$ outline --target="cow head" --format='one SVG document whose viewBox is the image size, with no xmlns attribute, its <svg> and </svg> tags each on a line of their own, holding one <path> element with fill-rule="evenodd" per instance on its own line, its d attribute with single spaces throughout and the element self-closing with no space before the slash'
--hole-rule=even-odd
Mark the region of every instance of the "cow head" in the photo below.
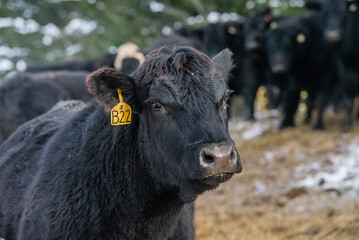
<svg viewBox="0 0 359 240">
<path fill-rule="evenodd" d="M 359 0 L 323 0 L 319 2 L 311 1 L 306 4 L 307 8 L 321 12 L 324 32 L 324 36 L 327 41 L 333 44 L 337 43 L 341 41 L 343 37 L 343 31 L 345 28 L 346 23 L 348 14 L 353 14 L 358 13 L 359 9 Z"/>
<path fill-rule="evenodd" d="M 248 15 L 245 19 L 243 24 L 244 32 L 244 41 L 245 49 L 249 51 L 255 51 L 262 50 L 264 49 L 263 40 L 263 36 L 265 32 L 269 27 L 273 19 L 272 17 L 271 10 L 267 8 L 261 11 L 250 11 Z"/>
<path fill-rule="evenodd" d="M 303 55 L 310 39 L 310 37 L 307 29 L 296 22 L 290 20 L 278 25 L 278 27 L 274 29 L 269 31 L 266 35 L 266 45 L 267 55 L 270 67 L 273 73 L 278 74 L 285 74 L 291 67 L 294 63 L 294 59 L 300 59 L 301 55 Z"/>
<path fill-rule="evenodd" d="M 234 143 L 228 134 L 227 115 L 227 101 L 229 92 L 226 82 L 227 75 L 232 66 L 231 55 L 228 50 L 224 50 L 211 60 L 205 55 L 191 47 L 162 47 L 151 52 L 147 55 L 145 61 L 131 77 L 117 72 L 111 69 L 101 69 L 91 74 L 87 80 L 88 89 L 96 98 L 99 104 L 103 106 L 106 112 L 118 103 L 116 89 L 120 88 L 123 94 L 124 101 L 132 106 L 134 112 L 133 117 L 139 126 L 131 126 L 138 128 L 138 149 L 145 160 L 149 170 L 156 182 L 163 187 L 176 190 L 182 201 L 187 202 L 193 201 L 197 195 L 206 190 L 215 188 L 222 182 L 229 180 L 233 174 L 241 172 L 241 163 Z"/>
</svg>

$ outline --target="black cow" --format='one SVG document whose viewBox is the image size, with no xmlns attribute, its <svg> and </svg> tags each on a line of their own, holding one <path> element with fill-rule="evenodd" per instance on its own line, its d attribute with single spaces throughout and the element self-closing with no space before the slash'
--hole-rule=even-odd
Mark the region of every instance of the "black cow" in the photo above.
<svg viewBox="0 0 359 240">
<path fill-rule="evenodd" d="M 90 94 L 87 92 L 85 82 L 88 72 L 56 71 L 55 72 L 33 73 L 22 73 L 10 78 L 4 80 L 0 86 L 0 144 L 19 126 L 29 120 L 46 112 L 59 101 L 62 100 L 77 99 L 86 101 L 92 99 Z"/>
<path fill-rule="evenodd" d="M 242 59 L 240 67 L 241 71 L 241 80 L 243 83 L 243 90 L 242 90 L 245 101 L 245 110 L 244 119 L 249 120 L 254 119 L 254 103 L 259 86 L 263 85 L 267 85 L 267 91 L 271 97 L 272 89 L 270 78 L 270 72 L 266 55 L 265 46 L 265 34 L 272 22 L 273 18 L 270 9 L 267 8 L 260 11 L 250 11 L 243 23 L 243 49 L 241 55 Z M 272 103 L 272 96 L 271 101 Z"/>
<path fill-rule="evenodd" d="M 74 113 L 62 112 L 58 114 L 51 112 L 37 118 L 19 128 L 0 148 L 0 236 L 8 239 L 175 239 L 194 239 L 193 216 L 193 202 L 199 194 L 207 190 L 216 188 L 220 183 L 229 180 L 233 174 L 242 171 L 236 148 L 228 133 L 226 102 L 228 91 L 225 80 L 231 66 L 229 50 L 225 50 L 212 60 L 198 51 L 189 47 L 163 47 L 148 54 L 145 61 L 131 77 L 110 69 L 101 69 L 91 74 L 87 79 L 88 90 L 96 97 L 96 102 Z M 123 100 L 132 107 L 132 124 L 111 127 L 110 110 L 119 103 L 118 88 L 122 91 Z"/>
<path fill-rule="evenodd" d="M 323 129 L 322 115 L 331 95 L 339 82 L 338 69 L 338 64 L 334 54 L 328 45 L 324 40 L 320 26 L 320 19 L 318 15 L 314 14 L 309 14 L 304 16 L 287 19 L 279 22 L 277 28 L 269 31 L 266 42 L 268 59 L 272 72 L 278 75 L 284 75 L 287 79 L 287 84 L 284 94 L 283 101 L 284 118 L 280 127 L 294 126 L 294 116 L 298 104 L 299 94 L 301 90 L 306 90 L 309 94 L 307 118 L 306 122 L 310 122 L 314 102 L 316 102 L 318 109 L 318 117 L 314 127 L 316 129 Z"/>
<path fill-rule="evenodd" d="M 260 51 L 265 49 L 264 38 L 264 33 L 269 27 L 272 22 L 273 18 L 272 16 L 271 9 L 267 8 L 259 11 L 250 11 L 244 20 L 243 24 L 244 38 L 244 43 L 246 51 L 254 51 L 252 52 Z"/>
<path fill-rule="evenodd" d="M 240 49 L 241 45 L 243 28 L 242 23 L 235 21 L 228 21 L 230 22 L 218 23 L 211 23 L 203 27 L 196 29 L 192 30 L 191 37 L 200 40 L 203 50 L 208 56 L 212 57 L 219 53 L 223 48 L 229 48 L 234 55 L 239 54 Z"/>
<path fill-rule="evenodd" d="M 342 94 L 341 94 L 346 112 L 346 117 L 343 123 L 343 130 L 349 130 L 352 126 L 352 114 L 355 96 L 359 95 L 359 58 L 358 60 L 359 52 L 359 0 L 325 0 L 327 1 L 315 2 L 309 2 L 307 5 L 308 8 L 319 10 L 322 16 L 322 23 L 324 30 L 324 34 L 326 39 L 336 52 L 338 58 L 342 61 L 343 69 Z"/>
<path fill-rule="evenodd" d="M 113 54 L 109 53 L 102 56 L 90 59 L 82 60 L 75 60 L 73 61 L 46 66 L 30 66 L 25 70 L 28 72 L 37 72 L 50 71 L 57 70 L 78 71 L 86 71 L 91 72 L 96 70 L 102 67 L 114 67 L 114 62 L 116 58 L 116 54 Z"/>
<path fill-rule="evenodd" d="M 128 75 L 135 71 L 143 62 L 144 61 L 144 57 L 143 53 L 139 50 L 139 48 L 136 44 L 129 42 L 124 44 L 123 44 L 118 47 L 117 55 L 114 64 L 114 68 L 122 72 L 123 73 Z"/>
</svg>

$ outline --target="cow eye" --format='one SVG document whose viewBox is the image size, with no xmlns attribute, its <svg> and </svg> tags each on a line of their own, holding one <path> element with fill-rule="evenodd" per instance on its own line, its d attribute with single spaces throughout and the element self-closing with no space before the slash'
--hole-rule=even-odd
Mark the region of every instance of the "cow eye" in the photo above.
<svg viewBox="0 0 359 240">
<path fill-rule="evenodd" d="M 152 109 L 155 111 L 160 111 L 162 107 L 162 106 L 159 102 L 155 101 L 153 101 L 152 103 L 151 101 Z"/>
<path fill-rule="evenodd" d="M 229 105 L 228 106 L 228 102 L 230 98 L 230 92 L 227 92 L 223 97 L 221 101 L 219 107 L 221 108 L 219 109 L 226 110 Z"/>
</svg>

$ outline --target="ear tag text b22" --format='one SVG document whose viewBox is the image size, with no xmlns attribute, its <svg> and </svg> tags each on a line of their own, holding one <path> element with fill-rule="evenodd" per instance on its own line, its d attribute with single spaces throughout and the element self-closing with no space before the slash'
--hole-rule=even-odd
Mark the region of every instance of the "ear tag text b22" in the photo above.
<svg viewBox="0 0 359 240">
<path fill-rule="evenodd" d="M 120 103 L 111 109 L 111 125 L 124 125 L 129 124 L 131 123 L 132 111 L 130 106 L 123 101 L 122 94 L 120 90 L 121 89 L 117 89 Z"/>
</svg>

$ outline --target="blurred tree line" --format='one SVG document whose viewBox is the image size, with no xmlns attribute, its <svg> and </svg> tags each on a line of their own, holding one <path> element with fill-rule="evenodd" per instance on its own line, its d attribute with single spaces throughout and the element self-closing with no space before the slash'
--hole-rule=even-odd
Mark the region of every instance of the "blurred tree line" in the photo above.
<svg viewBox="0 0 359 240">
<path fill-rule="evenodd" d="M 250 9 L 271 6 L 276 14 L 294 14 L 302 11 L 304 0 L 177 0 L 50 0 L 0 0 L 0 75 L 10 72 L 24 69 L 26 65 L 51 64 L 68 60 L 90 58 L 109 52 L 116 52 L 116 47 L 126 42 L 131 41 L 144 48 L 162 34 L 170 34 L 172 30 L 184 26 L 198 27 L 206 24 L 210 21 L 222 21 L 238 19 L 246 14 Z"/>
</svg>

